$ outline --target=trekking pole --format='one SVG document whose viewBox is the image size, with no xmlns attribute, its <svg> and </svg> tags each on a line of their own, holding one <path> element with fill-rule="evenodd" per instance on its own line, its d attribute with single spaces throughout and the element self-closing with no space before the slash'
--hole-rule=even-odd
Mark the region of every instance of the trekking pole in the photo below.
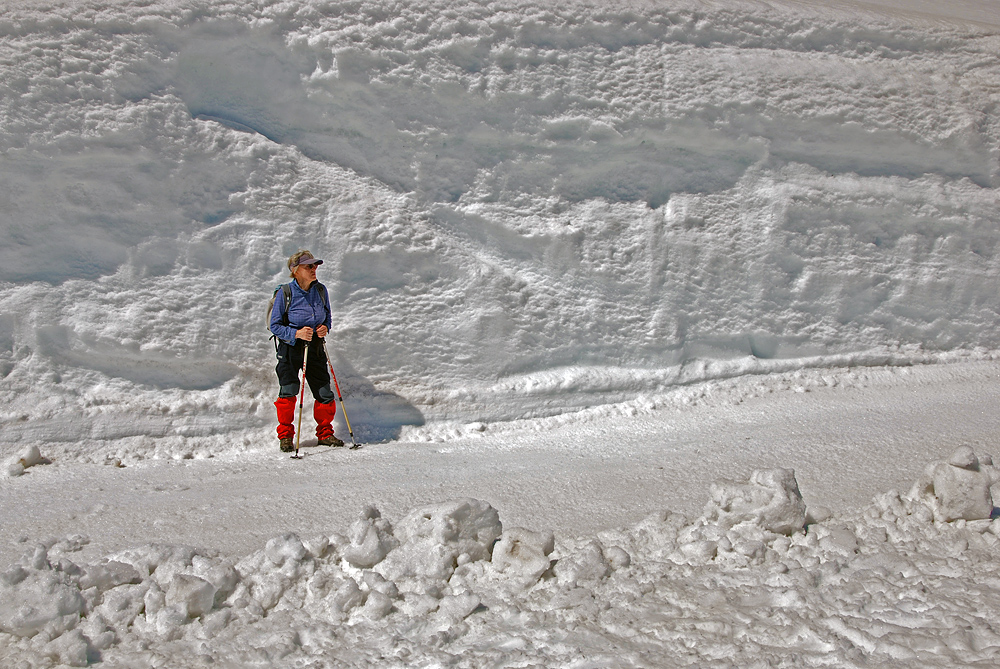
<svg viewBox="0 0 1000 669">
<path fill-rule="evenodd" d="M 351 449 L 356 449 L 361 446 L 355 440 L 346 409 L 341 395 L 341 391 L 338 384 L 330 356 L 324 339 L 322 339 L 325 354 L 339 402 L 344 415 L 345 421 L 351 438 L 352 444 Z"/>
<path fill-rule="evenodd" d="M 304 399 L 304 391 L 306 383 L 306 367 L 308 355 L 309 343 L 307 340 L 305 347 L 303 359 L 303 370 L 301 382 L 299 409 L 298 425 L 296 433 L 296 445 L 295 454 L 289 457 L 293 459 L 301 459 L 299 452 L 299 447 L 301 439 L 301 428 Z"/>
</svg>

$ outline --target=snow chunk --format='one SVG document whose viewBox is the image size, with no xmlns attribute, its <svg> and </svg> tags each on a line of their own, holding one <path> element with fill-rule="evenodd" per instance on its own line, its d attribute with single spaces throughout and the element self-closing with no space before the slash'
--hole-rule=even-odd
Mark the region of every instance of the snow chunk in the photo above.
<svg viewBox="0 0 1000 669">
<path fill-rule="evenodd" d="M 79 584 L 80 590 L 85 590 L 95 586 L 99 592 L 104 592 L 125 584 L 137 584 L 141 582 L 142 578 L 138 571 L 131 565 L 114 560 L 110 560 L 102 564 L 88 565 L 82 565 L 83 573 L 80 577 Z"/>
<path fill-rule="evenodd" d="M 337 590 L 333 597 L 333 606 L 339 611 L 346 613 L 355 607 L 362 606 L 366 600 L 366 596 L 356 581 L 353 578 L 347 577 Z"/>
<path fill-rule="evenodd" d="M 970 446 L 962 446 L 955 451 L 947 461 L 940 461 L 929 464 L 920 478 L 915 482 L 908 495 L 911 501 L 922 501 L 931 509 L 936 520 L 947 522 L 958 520 L 975 520 L 990 519 L 993 509 L 991 487 L 997 480 L 997 471 L 992 465 L 992 459 L 989 455 L 979 459 Z"/>
<path fill-rule="evenodd" d="M 371 591 L 368 596 L 363 608 L 364 613 L 370 620 L 380 620 L 390 613 L 393 607 L 393 600 L 386 594 L 376 591 Z"/>
<path fill-rule="evenodd" d="M 396 524 L 395 536 L 402 544 L 388 556 L 380 566 L 382 573 L 395 582 L 405 576 L 448 579 L 458 565 L 490 558 L 494 544 L 503 532 L 498 512 L 488 503 L 470 498 L 417 508 Z"/>
<path fill-rule="evenodd" d="M 41 455 L 40 450 L 36 444 L 26 447 L 7 461 L 4 466 L 4 472 L 9 477 L 17 477 L 23 475 L 26 470 L 31 467 L 37 465 L 50 463 L 51 461 Z"/>
<path fill-rule="evenodd" d="M 858 539 L 855 533 L 847 527 L 839 526 L 828 527 L 823 525 L 816 525 L 816 535 L 820 550 L 828 554 L 838 554 L 847 557 L 853 556 L 858 551 L 859 545 Z"/>
<path fill-rule="evenodd" d="M 62 635 L 45 645 L 44 653 L 56 659 L 63 665 L 74 667 L 88 667 L 88 643 L 86 638 L 80 630 L 73 631 Z"/>
<path fill-rule="evenodd" d="M 199 577 L 187 574 L 175 574 L 166 593 L 166 603 L 170 606 L 177 607 L 191 618 L 197 618 L 211 611 L 214 605 L 216 593 L 216 587 L 206 580 Z"/>
<path fill-rule="evenodd" d="M 131 625 L 146 606 L 145 596 L 150 589 L 151 581 L 136 585 L 123 585 L 112 589 L 104 593 L 101 604 L 96 607 L 90 617 L 99 617 L 109 625 L 119 631 L 120 636 Z"/>
<path fill-rule="evenodd" d="M 41 455 L 38 446 L 33 445 L 28 447 L 22 452 L 18 458 L 18 462 L 26 469 L 33 466 L 47 462 Z"/>
<path fill-rule="evenodd" d="M 539 533 L 519 527 L 506 529 L 493 549 L 492 562 L 497 571 L 519 580 L 525 585 L 533 584 L 549 567 L 551 563 L 549 555 L 554 550 L 554 536 L 551 532 Z"/>
<path fill-rule="evenodd" d="M 127 549 L 110 558 L 133 566 L 142 576 L 153 575 L 159 581 L 161 586 L 165 586 L 173 573 L 190 568 L 193 559 L 197 554 L 196 550 L 187 546 L 164 544 L 149 544 L 144 546 Z"/>
<path fill-rule="evenodd" d="M 85 602 L 78 587 L 63 574 L 49 569 L 28 571 L 20 567 L 13 567 L 0 578 L 0 630 L 17 636 L 31 637 L 44 630 L 55 636 L 75 627 L 85 607 Z"/>
<path fill-rule="evenodd" d="M 350 529 L 350 543 L 342 548 L 342 553 L 345 560 L 356 567 L 361 568 L 369 568 L 381 562 L 399 543 L 393 535 L 392 527 L 390 523 L 382 518 L 378 509 L 373 506 L 368 506 L 362 513 L 361 517 L 353 523 Z"/>
<path fill-rule="evenodd" d="M 447 596 L 442 599 L 437 611 L 439 617 L 455 622 L 465 619 L 480 607 L 481 601 L 478 596 L 468 593 L 463 593 L 458 595 Z"/>
<path fill-rule="evenodd" d="M 669 558 L 680 563 L 701 564 L 714 560 L 722 560 L 737 566 L 747 566 L 762 563 L 766 558 L 769 544 L 786 535 L 791 535 L 801 530 L 806 522 L 806 509 L 792 470 L 788 469 L 755 470 L 746 483 L 721 481 L 711 485 L 711 497 L 701 518 L 677 533 L 677 549 Z"/>
<path fill-rule="evenodd" d="M 805 523 L 806 509 L 792 469 L 775 469 L 754 471 L 748 483 L 738 483 L 723 481 L 713 484 L 710 489 L 711 499 L 705 508 L 704 519 L 726 529 L 748 521 L 770 532 L 789 535 L 801 529 Z"/>
<path fill-rule="evenodd" d="M 200 570 L 197 575 L 209 582 L 216 588 L 215 603 L 218 605 L 225 601 L 238 585 L 239 581 L 239 575 L 234 566 L 229 562 L 220 562 L 222 563 L 210 564 L 203 574 Z"/>
<path fill-rule="evenodd" d="M 373 620 L 379 620 L 389 614 L 393 608 L 393 602 L 399 595 L 397 586 L 391 581 L 386 580 L 382 575 L 374 571 L 366 571 L 363 575 L 364 582 L 368 590 L 368 595 L 363 607 L 364 615 Z"/>
<path fill-rule="evenodd" d="M 598 581 L 610 575 L 612 571 L 611 564 L 606 556 L 604 546 L 596 538 L 585 543 L 582 547 L 557 561 L 553 568 L 555 574 L 559 582 L 574 585 L 580 582 L 593 581 Z"/>
<path fill-rule="evenodd" d="M 273 538 L 266 543 L 264 552 L 267 559 L 275 566 L 279 567 L 283 565 L 288 561 L 295 562 L 299 562 L 303 560 L 308 553 L 304 545 L 297 535 L 289 533 L 278 537 Z"/>
<path fill-rule="evenodd" d="M 975 454 L 973 449 L 969 446 L 961 446 L 956 450 L 948 460 L 948 464 L 956 467 L 973 470 L 978 469 L 979 461 Z"/>
<path fill-rule="evenodd" d="M 631 565 L 631 555 L 621 547 L 617 546 L 612 546 L 605 549 L 604 554 L 610 565 L 613 570 L 625 569 Z"/>
</svg>

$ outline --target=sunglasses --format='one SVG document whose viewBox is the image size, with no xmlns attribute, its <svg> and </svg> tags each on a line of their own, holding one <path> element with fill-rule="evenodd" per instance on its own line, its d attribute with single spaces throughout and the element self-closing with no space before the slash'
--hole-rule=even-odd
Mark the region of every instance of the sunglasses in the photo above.
<svg viewBox="0 0 1000 669">
<path fill-rule="evenodd" d="M 301 264 L 297 266 L 300 267 L 308 269 L 315 271 L 318 265 L 314 263 L 310 263 L 312 264 Z"/>
</svg>

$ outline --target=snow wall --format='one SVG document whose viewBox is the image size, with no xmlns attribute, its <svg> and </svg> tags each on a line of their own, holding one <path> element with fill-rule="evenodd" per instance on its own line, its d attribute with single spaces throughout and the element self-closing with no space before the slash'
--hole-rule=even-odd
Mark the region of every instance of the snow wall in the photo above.
<svg viewBox="0 0 1000 669">
<path fill-rule="evenodd" d="M 926 362 L 954 356 L 988 355 L 1000 346 L 1000 290 L 998 164 L 1000 73 L 996 27 L 769 3 L 535 4 L 512 2 L 92 2 L 16 5 L 0 13 L 0 442 L 200 438 L 227 431 L 269 436 L 276 385 L 263 313 L 291 252 L 306 247 L 326 261 L 320 271 L 337 313 L 330 341 L 353 424 L 361 439 L 437 438 L 441 429 L 544 416 L 665 393 L 683 383 L 812 366 Z"/>
</svg>

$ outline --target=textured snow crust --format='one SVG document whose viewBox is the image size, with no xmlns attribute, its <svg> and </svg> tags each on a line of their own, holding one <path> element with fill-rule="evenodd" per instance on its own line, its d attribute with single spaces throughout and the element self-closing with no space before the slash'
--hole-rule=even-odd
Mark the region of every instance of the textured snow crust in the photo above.
<svg viewBox="0 0 1000 669">
<path fill-rule="evenodd" d="M 103 459 L 110 450 L 167 458 L 208 443 L 213 451 L 254 449 L 273 421 L 272 355 L 258 313 L 280 281 L 286 255 L 305 246 L 327 260 L 320 273 L 334 298 L 334 360 L 360 439 L 439 439 L 463 427 L 571 413 L 590 406 L 648 398 L 692 382 L 809 367 L 900 364 L 984 355 L 998 347 L 998 83 L 997 36 L 983 25 L 830 5 L 686 2 L 624 5 L 416 2 L 89 2 L 15 4 L 0 15 L 0 171 L 3 181 L 0 258 L 0 437 L 6 455 L 23 443 L 49 444 L 60 457 Z"/>
<path fill-rule="evenodd" d="M 189 666 L 343 667 L 348 666 L 701 666 L 987 666 L 1000 652 L 996 597 L 1000 519 L 993 521 L 990 488 L 1000 477 L 989 456 L 978 456 L 966 445 L 946 461 L 931 463 L 932 483 L 921 477 L 908 493 L 886 492 L 861 509 L 837 516 L 821 508 L 807 510 L 791 469 L 756 470 L 747 482 L 716 482 L 703 514 L 694 520 L 664 510 L 633 526 L 588 537 L 555 540 L 553 534 L 503 526 L 496 508 L 471 498 L 423 506 L 392 522 L 370 507 L 345 531 L 309 537 L 286 534 L 270 539 L 263 548 L 238 560 L 191 547 L 159 544 L 136 547 L 84 564 L 72 559 L 87 540 L 79 535 L 38 545 L 0 576 L 0 660 L 27 667 L 59 665 L 122 667 Z M 966 508 L 963 518 L 948 520 L 955 507 Z"/>
</svg>

